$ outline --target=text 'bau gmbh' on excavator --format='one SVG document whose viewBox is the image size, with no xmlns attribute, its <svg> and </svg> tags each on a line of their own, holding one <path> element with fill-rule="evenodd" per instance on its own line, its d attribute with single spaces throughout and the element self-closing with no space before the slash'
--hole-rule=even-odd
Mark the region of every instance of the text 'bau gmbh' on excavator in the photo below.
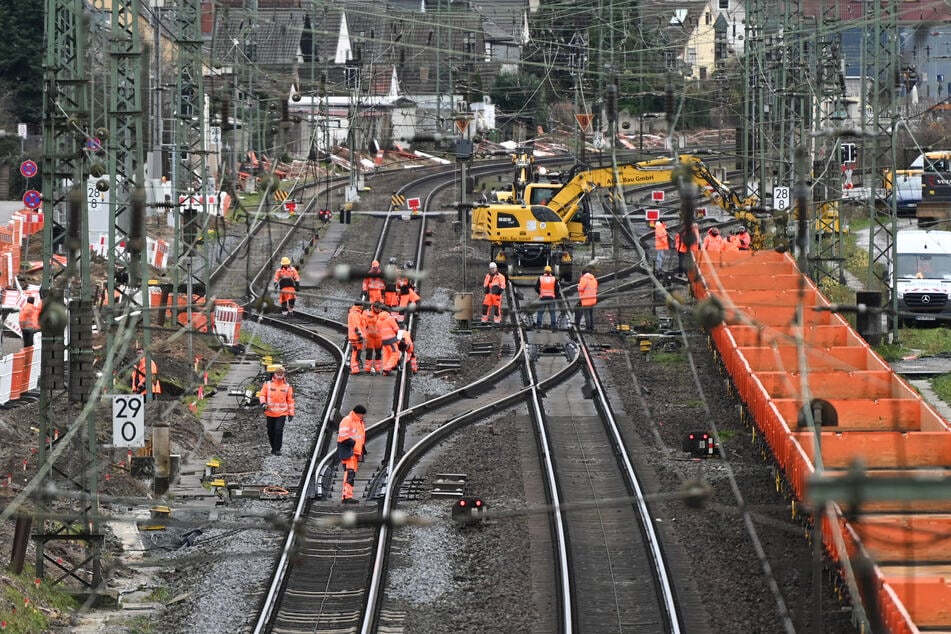
<svg viewBox="0 0 951 634">
<path fill-rule="evenodd" d="M 620 188 L 614 196 L 605 196 L 604 203 L 610 205 L 624 189 L 669 186 L 677 179 L 696 184 L 701 198 L 708 199 L 736 218 L 746 221 L 755 240 L 760 230 L 759 218 L 752 211 L 759 202 L 755 197 L 744 199 L 713 175 L 707 166 L 696 156 L 684 154 L 676 161 L 667 157 L 609 167 L 591 168 L 577 166 L 564 175 L 564 181 L 545 180 L 524 154 L 512 158 L 516 165 L 516 178 L 510 190 L 497 194 L 498 202 L 476 204 L 472 211 L 471 239 L 491 242 L 491 258 L 512 278 L 536 276 L 547 264 L 554 268 L 557 276 L 564 281 L 572 281 L 573 247 L 589 242 L 593 215 L 592 194 L 600 189 L 610 193 Z"/>
</svg>

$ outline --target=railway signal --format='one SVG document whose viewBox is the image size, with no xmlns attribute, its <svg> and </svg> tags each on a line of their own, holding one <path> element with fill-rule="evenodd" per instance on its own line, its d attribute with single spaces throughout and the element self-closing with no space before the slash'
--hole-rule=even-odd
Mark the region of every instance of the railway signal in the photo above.
<svg viewBox="0 0 951 634">
<path fill-rule="evenodd" d="M 462 526 L 475 524 L 481 522 L 483 516 L 486 510 L 486 505 L 480 497 L 466 496 L 457 500 L 452 508 L 452 520 Z"/>
<path fill-rule="evenodd" d="M 705 431 L 692 431 L 683 439 L 682 446 L 682 450 L 690 454 L 694 457 L 711 457 L 720 455 L 720 447 L 715 441 L 713 434 Z"/>
</svg>

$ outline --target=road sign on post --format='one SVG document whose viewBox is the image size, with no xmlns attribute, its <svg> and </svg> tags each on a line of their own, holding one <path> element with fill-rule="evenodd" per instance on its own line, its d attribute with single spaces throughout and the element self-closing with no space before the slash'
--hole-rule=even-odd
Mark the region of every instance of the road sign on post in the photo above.
<svg viewBox="0 0 951 634">
<path fill-rule="evenodd" d="M 23 204 L 29 209 L 36 209 L 40 207 L 42 203 L 42 196 L 38 190 L 29 190 L 23 194 Z"/>
<path fill-rule="evenodd" d="M 579 113 L 574 116 L 581 130 L 586 132 L 590 129 L 592 120 L 593 120 L 593 115 L 589 113 Z"/>
<path fill-rule="evenodd" d="M 21 175 L 26 178 L 31 178 L 37 174 L 38 170 L 38 166 L 34 161 L 30 160 L 26 160 L 21 163 L 20 170 Z"/>
</svg>

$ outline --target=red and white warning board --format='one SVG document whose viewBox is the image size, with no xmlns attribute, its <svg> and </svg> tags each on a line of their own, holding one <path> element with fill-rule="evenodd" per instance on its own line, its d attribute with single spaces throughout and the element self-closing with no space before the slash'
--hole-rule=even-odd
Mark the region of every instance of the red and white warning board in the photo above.
<svg viewBox="0 0 951 634">
<path fill-rule="evenodd" d="M 655 190 L 651 192 L 651 200 L 655 202 L 663 202 L 665 199 L 665 192 L 662 190 Z"/>
<path fill-rule="evenodd" d="M 656 222 L 660 217 L 660 209 L 645 209 L 645 220 L 649 222 Z"/>
<path fill-rule="evenodd" d="M 409 209 L 415 212 L 419 211 L 421 206 L 421 202 L 419 198 L 409 198 L 406 202 Z"/>
</svg>

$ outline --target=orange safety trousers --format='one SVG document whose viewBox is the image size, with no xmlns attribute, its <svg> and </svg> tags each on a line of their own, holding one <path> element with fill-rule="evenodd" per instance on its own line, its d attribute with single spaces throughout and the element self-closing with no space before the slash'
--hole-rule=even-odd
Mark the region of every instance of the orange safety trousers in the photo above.
<svg viewBox="0 0 951 634">
<path fill-rule="evenodd" d="M 351 359 L 350 366 L 352 372 L 357 373 L 360 369 L 361 355 L 364 345 L 362 341 L 358 339 L 350 339 L 349 342 L 351 346 Z"/>
<path fill-rule="evenodd" d="M 367 334 L 365 344 L 367 353 L 364 363 L 365 371 L 369 372 L 372 368 L 379 372 L 383 368 L 382 357 L 382 336 Z"/>
<path fill-rule="evenodd" d="M 344 500 L 353 498 L 353 489 L 358 468 L 359 462 L 359 456 L 354 455 L 349 458 L 340 461 L 344 469 L 344 478 L 342 490 L 342 499 Z"/>
<path fill-rule="evenodd" d="M 395 339 L 390 343 L 383 344 L 382 351 L 383 358 L 382 361 L 382 367 L 384 371 L 393 371 L 398 365 L 400 357 L 400 352 L 396 341 Z"/>
</svg>

